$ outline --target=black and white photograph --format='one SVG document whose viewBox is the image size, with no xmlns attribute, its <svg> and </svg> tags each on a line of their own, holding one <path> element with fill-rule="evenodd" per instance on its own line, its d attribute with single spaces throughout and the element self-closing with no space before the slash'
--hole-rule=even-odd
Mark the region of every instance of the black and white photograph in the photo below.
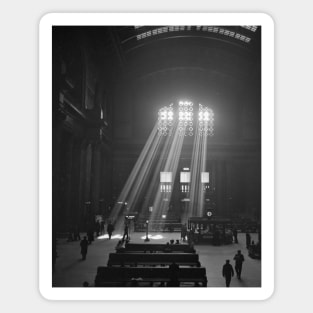
<svg viewBox="0 0 313 313">
<path fill-rule="evenodd" d="M 1 5 L 1 124 L 1 270 L 1 307 L 3 312 L 21 312 L 28 307 L 37 312 L 54 313 L 91 311 L 149 313 L 169 312 L 270 313 L 303 307 L 311 312 L 310 246 L 313 212 L 311 208 L 313 171 L 311 77 L 313 46 L 310 37 L 312 6 L 309 1 L 286 2 L 237 0 L 209 1 L 164 0 L 154 1 L 12 0 Z"/>
<path fill-rule="evenodd" d="M 149 23 L 133 18 L 129 24 L 104 24 L 51 23 L 51 47 L 50 108 L 48 101 L 46 110 L 50 110 L 51 154 L 51 213 L 43 226 L 49 234 L 50 243 L 46 267 L 53 291 L 75 288 L 81 292 L 92 290 L 115 293 L 121 288 L 134 292 L 138 287 L 151 293 L 161 290 L 170 296 L 178 290 L 188 290 L 192 295 L 208 288 L 228 297 L 230 290 L 262 290 L 266 273 L 263 257 L 272 258 L 263 247 L 263 236 L 271 235 L 271 228 L 267 234 L 266 224 L 271 218 L 264 220 L 264 184 L 272 185 L 262 173 L 266 165 L 262 154 L 267 148 L 264 138 L 264 124 L 262 110 L 266 110 L 263 94 L 266 60 L 263 54 L 263 23 L 247 24 L 245 19 L 234 24 L 202 23 L 189 22 L 165 25 L 159 17 L 159 23 Z"/>
</svg>

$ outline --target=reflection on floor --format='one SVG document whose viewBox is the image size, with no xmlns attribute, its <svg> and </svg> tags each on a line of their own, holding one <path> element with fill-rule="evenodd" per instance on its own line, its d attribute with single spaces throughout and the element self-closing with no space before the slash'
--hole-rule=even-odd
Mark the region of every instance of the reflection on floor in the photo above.
<svg viewBox="0 0 313 313">
<path fill-rule="evenodd" d="M 92 286 L 93 286 L 98 266 L 106 266 L 109 253 L 115 252 L 115 247 L 119 239 L 122 238 L 122 234 L 114 233 L 110 241 L 107 235 L 99 236 L 89 247 L 86 261 L 81 261 L 80 248 L 79 242 L 67 242 L 66 239 L 59 239 L 57 249 L 58 257 L 56 263 L 56 268 L 53 277 L 53 287 L 81 287 L 86 280 Z M 237 250 L 241 250 L 245 258 L 241 280 L 234 277 L 231 282 L 231 287 L 261 287 L 261 261 L 252 259 L 248 256 L 245 244 L 245 234 L 238 234 L 239 243 L 230 245 L 220 246 L 214 246 L 205 244 L 201 244 L 194 246 L 199 256 L 201 266 L 205 267 L 208 281 L 208 287 L 225 287 L 225 282 L 222 276 L 222 267 L 226 259 L 230 259 L 234 267 L 233 258 Z M 172 239 L 180 239 L 180 233 L 152 233 L 149 235 L 151 243 L 165 243 Z M 145 233 L 133 233 L 131 236 L 131 242 L 136 243 L 144 243 Z M 251 234 L 251 239 L 257 242 L 257 234 Z"/>
</svg>

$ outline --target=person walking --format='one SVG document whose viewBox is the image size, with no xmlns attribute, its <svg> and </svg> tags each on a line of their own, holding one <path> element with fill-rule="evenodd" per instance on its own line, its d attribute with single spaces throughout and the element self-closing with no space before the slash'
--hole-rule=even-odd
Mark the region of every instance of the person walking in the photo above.
<svg viewBox="0 0 313 313">
<path fill-rule="evenodd" d="M 109 221 L 107 228 L 108 236 L 109 234 L 109 239 L 111 239 L 114 228 L 114 227 L 111 221 Z"/>
<path fill-rule="evenodd" d="M 103 235 L 104 235 L 104 229 L 105 225 L 104 227 L 105 223 L 104 220 L 101 220 L 100 225 L 100 234 Z"/>
<path fill-rule="evenodd" d="M 126 241 L 130 240 L 129 239 L 129 227 L 127 222 L 126 221 L 124 228 L 124 232 L 122 240 L 124 241 L 125 239 L 126 236 Z"/>
<path fill-rule="evenodd" d="M 92 243 L 94 240 L 94 231 L 90 228 L 87 233 L 88 240 L 88 244 L 92 244 Z"/>
<path fill-rule="evenodd" d="M 80 244 L 81 250 L 82 260 L 86 260 L 86 257 L 88 249 L 88 242 L 86 237 L 85 235 L 83 240 L 81 240 Z"/>
<path fill-rule="evenodd" d="M 251 236 L 249 232 L 247 232 L 246 235 L 246 247 L 248 250 L 251 243 Z"/>
<path fill-rule="evenodd" d="M 229 287 L 230 285 L 231 279 L 234 275 L 234 270 L 232 265 L 231 265 L 229 260 L 226 260 L 226 263 L 223 265 L 222 274 L 225 279 L 226 285 L 226 287 Z"/>
<path fill-rule="evenodd" d="M 241 279 L 242 265 L 244 261 L 244 257 L 241 253 L 241 250 L 238 250 L 236 255 L 234 256 L 235 264 L 235 269 L 237 276 L 238 279 Z"/>
<path fill-rule="evenodd" d="M 101 229 L 101 225 L 99 220 L 97 220 L 95 226 L 96 236 L 99 237 L 100 235 Z"/>
<path fill-rule="evenodd" d="M 182 224 L 181 231 L 181 238 L 183 241 L 184 242 L 186 241 L 187 231 L 187 227 L 186 222 L 183 226 Z"/>
<path fill-rule="evenodd" d="M 79 240 L 80 242 L 81 239 L 78 225 L 75 226 L 74 237 L 74 241 L 78 241 Z"/>
<path fill-rule="evenodd" d="M 237 230 L 235 227 L 233 230 L 234 243 L 238 243 L 238 236 L 237 238 L 238 234 Z"/>
</svg>

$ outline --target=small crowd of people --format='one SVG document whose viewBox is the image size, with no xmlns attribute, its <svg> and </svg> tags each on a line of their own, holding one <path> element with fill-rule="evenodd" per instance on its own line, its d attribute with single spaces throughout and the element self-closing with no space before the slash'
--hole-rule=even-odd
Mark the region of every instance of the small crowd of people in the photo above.
<svg viewBox="0 0 313 313">
<path fill-rule="evenodd" d="M 71 226 L 69 229 L 67 240 L 68 242 L 81 240 L 80 233 L 78 225 L 74 225 L 76 226 Z"/>
<path fill-rule="evenodd" d="M 94 240 L 94 232 L 98 236 L 104 233 L 104 222 L 96 222 L 96 229 L 90 227 L 81 241 L 80 233 L 78 227 L 71 227 L 67 241 L 75 241 L 80 240 L 80 245 L 82 260 L 86 260 L 89 245 L 91 245 Z M 225 279 L 226 287 L 229 287 L 233 276 L 236 274 L 238 280 L 241 280 L 242 267 L 245 260 L 241 250 L 238 250 L 233 259 L 235 263 L 233 267 L 228 258 L 222 268 L 222 275 Z M 164 250 L 165 253 L 172 252 L 171 245 L 180 244 L 180 240 L 183 242 L 187 242 L 187 233 L 188 235 L 188 243 L 193 245 L 192 236 L 192 232 L 188 232 L 186 223 L 181 228 L 181 239 L 173 239 L 166 243 Z M 170 280 L 167 284 L 168 287 L 179 287 L 180 285 L 178 277 L 179 269 L 179 265 L 174 262 L 169 266 L 170 272 Z M 246 247 L 250 253 L 260 250 L 260 243 L 256 244 L 251 240 L 251 236 L 248 231 L 246 234 Z M 118 243 L 122 245 L 130 240 L 129 231 L 129 223 L 125 220 L 124 229 L 124 233 L 122 238 Z M 114 224 L 109 220 L 107 227 L 108 238 L 111 239 L 114 231 Z M 237 230 L 233 228 L 232 233 L 234 243 L 238 243 Z M 132 286 L 138 286 L 138 281 L 133 280 Z M 88 287 L 87 283 L 83 286 Z"/>
<path fill-rule="evenodd" d="M 82 258 L 82 260 L 86 260 L 86 258 L 88 251 L 88 246 L 91 245 L 94 240 L 94 235 L 95 231 L 96 233 L 97 238 L 100 234 L 104 234 L 104 222 L 99 222 L 98 224 L 100 228 L 96 228 L 96 230 L 90 227 L 89 228 L 86 235 L 88 236 L 84 236 L 80 243 L 81 252 Z M 114 229 L 114 224 L 110 221 L 109 220 L 107 228 L 107 232 L 109 237 L 109 241 L 111 239 Z M 103 230 L 102 227 L 102 223 L 103 225 Z"/>
<path fill-rule="evenodd" d="M 179 239 L 176 239 L 176 241 L 173 239 L 170 240 L 170 241 L 166 243 L 163 253 L 164 251 L 164 253 L 168 253 L 172 252 L 171 245 L 177 244 L 181 244 L 180 243 Z"/>
</svg>

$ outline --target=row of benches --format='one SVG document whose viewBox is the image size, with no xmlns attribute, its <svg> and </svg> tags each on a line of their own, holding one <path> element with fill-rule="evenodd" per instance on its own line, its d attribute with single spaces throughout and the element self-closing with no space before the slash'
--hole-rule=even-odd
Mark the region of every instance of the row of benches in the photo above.
<svg viewBox="0 0 313 313">
<path fill-rule="evenodd" d="M 188 284 L 192 283 L 195 286 L 207 287 L 206 269 L 201 266 L 198 255 L 193 248 L 186 244 L 174 244 L 170 245 L 164 244 L 137 244 L 127 243 L 116 247 L 117 253 L 110 253 L 107 267 L 102 266 L 98 267 L 95 282 L 95 287 L 109 287 L 154 286 L 155 283 L 161 283 L 161 286 L 181 286 L 181 283 Z M 163 253 L 166 248 L 167 253 Z"/>
<path fill-rule="evenodd" d="M 187 244 L 169 244 L 171 245 L 163 244 L 151 244 L 153 243 L 146 244 L 142 244 L 126 243 L 125 245 L 119 246 L 116 248 L 116 252 L 119 253 L 148 253 L 146 252 L 155 253 L 168 253 L 172 252 L 177 253 L 196 253 L 195 249 Z"/>
<path fill-rule="evenodd" d="M 98 267 L 95 282 L 95 287 L 123 287 L 132 286 L 132 282 L 135 280 L 139 285 L 144 286 L 148 282 L 152 287 L 154 283 L 169 283 L 171 279 L 171 270 L 168 268 L 157 267 L 153 268 L 145 267 Z M 177 275 L 178 283 L 194 283 L 195 286 L 207 287 L 206 269 L 202 267 L 192 267 L 190 268 L 186 267 L 184 268 L 179 268 Z"/>
<path fill-rule="evenodd" d="M 200 267 L 199 257 L 198 254 L 192 253 L 131 253 L 110 253 L 107 267 L 114 266 L 122 266 L 120 267 L 129 266 L 136 266 L 140 265 L 145 266 L 167 266 L 173 263 L 175 263 L 181 266 Z"/>
</svg>

